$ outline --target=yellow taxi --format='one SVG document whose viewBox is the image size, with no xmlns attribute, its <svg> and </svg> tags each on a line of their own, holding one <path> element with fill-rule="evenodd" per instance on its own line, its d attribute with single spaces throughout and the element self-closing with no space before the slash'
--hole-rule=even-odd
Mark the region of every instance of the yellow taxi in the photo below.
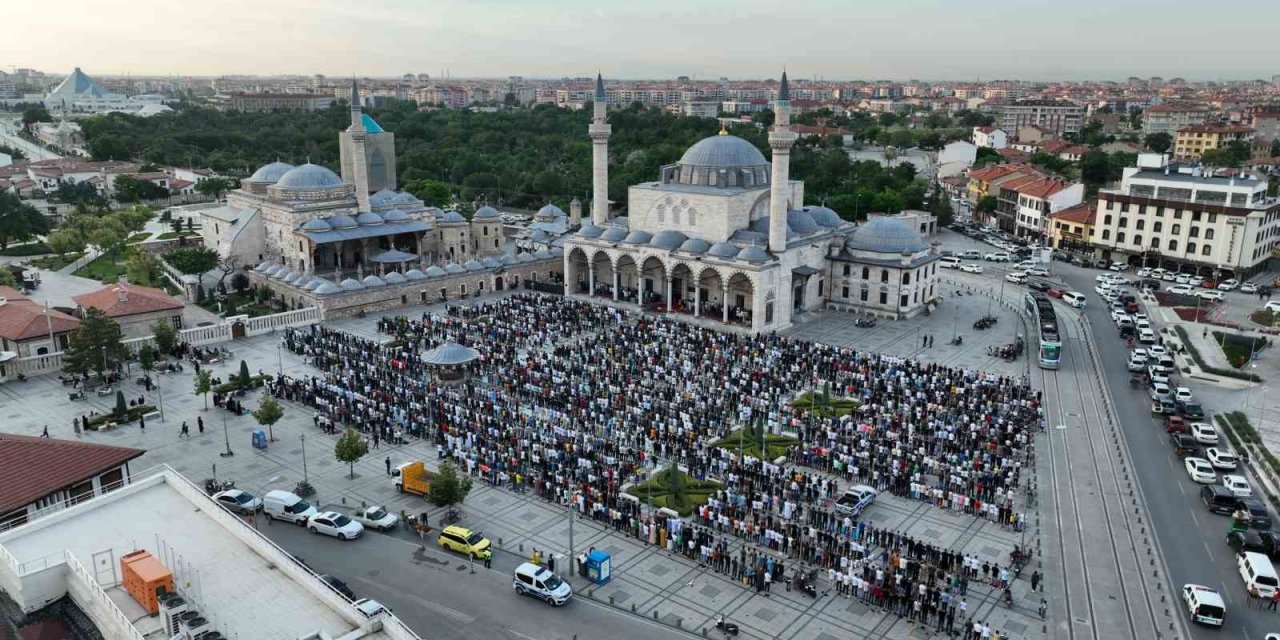
<svg viewBox="0 0 1280 640">
<path fill-rule="evenodd" d="M 460 526 L 452 525 L 444 528 L 438 536 L 438 543 L 440 547 L 468 555 L 474 559 L 483 559 L 490 558 L 492 554 L 490 541 L 478 532 Z"/>
</svg>

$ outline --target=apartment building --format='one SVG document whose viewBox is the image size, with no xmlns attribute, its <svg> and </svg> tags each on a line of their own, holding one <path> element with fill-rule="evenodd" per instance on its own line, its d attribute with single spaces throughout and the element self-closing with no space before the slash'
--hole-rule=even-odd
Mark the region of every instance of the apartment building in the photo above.
<svg viewBox="0 0 1280 640">
<path fill-rule="evenodd" d="M 1017 209 L 1015 224 L 1017 236 L 1041 239 L 1047 237 L 1050 217 L 1058 212 L 1080 204 L 1084 196 L 1084 185 L 1054 178 L 1043 178 L 1020 184 L 1016 187 Z"/>
<path fill-rule="evenodd" d="M 1048 229 L 1050 242 L 1052 247 L 1069 251 L 1086 252 L 1092 252 L 1091 242 L 1094 236 L 1093 228 L 1097 210 L 1096 202 L 1091 201 L 1082 203 L 1060 210 L 1049 217 Z"/>
<path fill-rule="evenodd" d="M 973 144 L 979 148 L 984 147 L 995 149 L 1002 149 L 1008 146 L 1008 134 L 1003 130 L 995 127 L 987 126 L 973 127 L 972 138 Z"/>
<path fill-rule="evenodd" d="M 306 111 L 316 111 L 326 109 L 333 105 L 335 100 L 333 94 L 241 93 L 230 95 L 229 105 L 231 109 L 244 112 Z"/>
<path fill-rule="evenodd" d="M 1252 144 L 1255 131 L 1250 127 L 1238 125 L 1199 124 L 1179 129 L 1175 138 L 1174 149 L 1174 159 L 1181 161 L 1194 161 L 1200 159 L 1205 151 L 1222 148 L 1233 142 L 1240 141 Z"/>
<path fill-rule="evenodd" d="M 1165 133 L 1173 137 L 1177 134 L 1178 130 L 1189 126 L 1203 124 L 1212 116 L 1212 111 L 1208 106 L 1201 104 L 1179 103 L 1168 103 L 1153 106 L 1143 111 L 1143 134 Z"/>
<path fill-rule="evenodd" d="M 1125 168 L 1120 188 L 1100 190 L 1095 221 L 1093 242 L 1103 258 L 1153 266 L 1159 265 L 1210 274 L 1217 271 L 1239 277 L 1251 276 L 1270 257 L 1280 237 L 1280 199 L 1267 196 L 1268 181 L 1243 174 L 1220 176 L 1204 175 L 1200 168 L 1168 163 L 1167 157 L 1159 154 L 1140 154 L 1137 167 Z"/>
<path fill-rule="evenodd" d="M 1085 108 L 1070 101 L 1030 99 L 1019 100 L 998 104 L 993 107 L 996 117 L 995 125 L 1006 131 L 1017 131 L 1024 126 L 1035 125 L 1051 133 L 1055 138 L 1079 132 L 1082 127 Z"/>
</svg>

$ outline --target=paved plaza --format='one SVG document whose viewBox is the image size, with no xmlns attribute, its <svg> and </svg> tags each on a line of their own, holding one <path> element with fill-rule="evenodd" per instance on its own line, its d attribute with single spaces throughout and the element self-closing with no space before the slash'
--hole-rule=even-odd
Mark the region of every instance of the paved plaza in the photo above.
<svg viewBox="0 0 1280 640">
<path fill-rule="evenodd" d="M 205 400 L 192 394 L 192 367 L 182 373 L 160 376 L 160 389 L 149 395 L 130 381 L 123 387 L 130 397 L 146 395 L 151 403 L 164 405 L 165 420 L 149 420 L 145 433 L 135 424 L 105 432 L 84 434 L 88 440 L 147 449 L 148 453 L 131 465 L 134 473 L 165 463 L 197 482 L 213 475 L 236 481 L 238 487 L 257 493 L 264 487 L 288 488 L 305 476 L 317 488 L 317 504 L 339 507 L 373 502 L 412 512 L 424 511 L 425 501 L 395 493 L 385 472 L 386 457 L 394 464 L 414 459 L 438 460 L 434 445 L 417 441 L 399 447 L 383 444 L 355 465 L 354 480 L 333 456 L 334 437 L 315 429 L 310 409 L 285 401 L 286 415 L 273 429 L 276 440 L 265 452 L 250 447 L 250 434 L 257 426 L 249 416 L 235 417 L 218 408 L 203 409 Z M 741 625 L 744 637 L 817 639 L 929 637 L 931 630 L 853 600 L 825 593 L 816 600 L 776 584 L 771 593 L 759 594 L 714 572 L 585 519 L 574 526 L 574 547 L 578 552 L 592 545 L 613 554 L 614 580 L 593 590 L 575 578 L 579 593 L 619 609 L 687 631 L 713 627 L 715 617 L 722 614 Z M 1025 328 L 1013 312 L 1020 292 L 1009 286 L 1003 304 L 983 294 L 1000 294 L 1000 286 L 989 278 L 957 277 L 942 284 L 948 289 L 942 306 L 930 316 L 900 322 L 880 321 L 875 329 L 853 327 L 855 315 L 822 312 L 803 318 L 789 335 L 1001 374 L 1028 375 L 1027 358 L 1010 363 L 987 355 L 986 346 L 1006 343 Z M 1038 504 L 1026 514 L 1032 525 L 1018 533 L 991 522 L 884 494 L 863 516 L 868 522 L 988 561 L 1006 564 L 1013 544 L 1033 543 L 1041 535 L 1040 522 L 1049 520 Z M 484 531 L 504 552 L 525 557 L 535 548 L 561 555 L 569 553 L 569 526 L 565 510 L 536 497 L 478 484 L 466 501 L 464 524 Z M 0 387 L 0 416 L 9 431 L 36 436 L 46 424 L 54 437 L 73 438 L 72 419 L 90 411 L 109 412 L 113 397 L 70 402 L 55 377 L 43 377 Z M 1011 639 L 1061 637 L 1067 623 L 1057 605 L 1062 581 L 1048 577 L 1049 621 L 1041 621 L 1036 610 L 1042 595 L 1030 592 L 1029 576 L 1034 567 L 1048 574 L 1048 567 L 1033 563 L 1013 585 L 1014 607 L 997 603 L 999 591 L 974 582 L 967 597 L 969 613 Z M 317 371 L 279 345 L 279 336 L 267 335 L 231 343 L 232 359 L 211 367 L 215 376 L 225 379 L 246 359 L 250 369 L 302 377 Z M 326 323 L 331 327 L 381 341 L 390 338 L 375 331 L 376 316 Z M 971 322 L 989 311 L 1000 318 L 995 329 L 975 331 Z M 408 317 L 444 310 L 439 304 L 402 310 Z M 189 424 L 193 438 L 178 439 L 179 425 Z M 954 331 L 964 336 L 963 346 L 947 344 Z M 934 336 L 933 348 L 921 347 L 922 336 Z M 197 416 L 204 418 L 204 434 L 197 433 Z M 222 458 L 228 442 L 235 455 Z M 429 508 L 434 522 L 442 510 Z M 1104 623 L 1104 612 L 1090 622 Z"/>
</svg>

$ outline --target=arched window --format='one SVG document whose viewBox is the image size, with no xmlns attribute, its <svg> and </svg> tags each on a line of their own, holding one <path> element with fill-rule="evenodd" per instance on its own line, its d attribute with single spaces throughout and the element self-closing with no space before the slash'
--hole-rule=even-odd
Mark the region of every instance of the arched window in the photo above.
<svg viewBox="0 0 1280 640">
<path fill-rule="evenodd" d="M 662 225 L 665 221 L 665 206 L 659 205 L 657 208 L 656 213 L 657 223 Z"/>
<path fill-rule="evenodd" d="M 1135 229 L 1138 230 L 1145 230 L 1145 220 L 1141 219 L 1136 220 Z"/>
<path fill-rule="evenodd" d="M 1153 232 L 1157 233 L 1161 232 L 1162 228 L 1162 222 L 1158 221 L 1155 221 L 1153 225 Z"/>
<path fill-rule="evenodd" d="M 1205 230 L 1205 234 L 1204 238 L 1207 240 L 1213 240 L 1215 231 L 1212 227 Z"/>
<path fill-rule="evenodd" d="M 1178 245 L 1178 241 L 1175 239 L 1170 239 L 1168 242 L 1168 248 L 1167 246 L 1168 251 L 1172 252 L 1177 251 Z"/>
<path fill-rule="evenodd" d="M 1187 246 L 1187 253 L 1194 255 L 1196 252 L 1197 244 L 1194 242 L 1189 242 Z"/>
<path fill-rule="evenodd" d="M 1212 244 L 1205 244 L 1202 248 L 1201 255 L 1207 256 L 1211 254 Z"/>
<path fill-rule="evenodd" d="M 1134 244 L 1141 246 L 1143 246 L 1143 236 L 1140 234 L 1138 234 L 1134 236 L 1134 241 L 1133 239 Z"/>
<path fill-rule="evenodd" d="M 694 208 L 690 207 L 687 212 L 687 217 L 686 224 L 690 226 L 696 226 L 696 211 Z"/>
<path fill-rule="evenodd" d="M 869 278 L 869 268 L 864 266 L 862 270 L 862 279 L 864 280 L 868 280 Z"/>
</svg>

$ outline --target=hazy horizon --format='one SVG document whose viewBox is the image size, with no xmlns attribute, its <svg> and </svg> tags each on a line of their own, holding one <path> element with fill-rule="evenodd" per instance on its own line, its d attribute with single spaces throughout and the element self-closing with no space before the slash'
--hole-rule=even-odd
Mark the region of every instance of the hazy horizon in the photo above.
<svg viewBox="0 0 1280 640">
<path fill-rule="evenodd" d="M 775 77 L 784 65 L 794 77 L 807 79 L 972 81 L 981 79 L 1122 81 L 1131 76 L 1218 81 L 1268 79 L 1280 69 L 1260 54 L 1280 18 L 1280 2 L 1231 12 L 1248 20 L 1205 20 L 1202 4 L 1183 0 L 1131 3 L 1124 7 L 1100 0 L 947 3 L 940 0 L 905 0 L 862 8 L 828 0 L 805 0 L 783 5 L 742 2 L 681 2 L 652 0 L 641 6 L 567 0 L 520 3 L 509 0 L 435 0 L 426 8 L 409 0 L 387 0 L 362 6 L 331 0 L 280 0 L 267 4 L 238 0 L 181 7 L 155 0 L 72 0 L 62 3 L 21 3 L 6 12 L 14 28 L 0 44 L 0 69 L 24 67 L 65 74 L 75 67 L 97 76 L 329 75 L 395 78 L 407 73 L 464 78 L 557 78 L 586 76 L 598 70 L 616 79 L 758 79 Z"/>
</svg>

